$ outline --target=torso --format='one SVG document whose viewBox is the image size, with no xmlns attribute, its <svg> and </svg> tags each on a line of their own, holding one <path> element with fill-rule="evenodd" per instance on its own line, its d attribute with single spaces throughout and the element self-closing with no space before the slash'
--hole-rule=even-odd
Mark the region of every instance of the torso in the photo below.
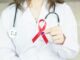
<svg viewBox="0 0 80 60">
<path fill-rule="evenodd" d="M 60 59 L 55 53 L 51 51 L 52 48 L 45 44 L 44 41 L 41 36 L 40 36 L 36 42 L 34 43 L 32 43 L 32 38 L 39 32 L 38 27 L 38 25 L 37 27 L 38 23 L 36 24 L 34 20 L 35 20 L 32 16 L 33 14 L 35 18 L 36 17 L 38 21 L 46 16 L 47 13 L 48 15 L 48 11 L 44 5 L 42 9 L 41 8 L 41 7 L 37 9 L 37 11 L 36 13 L 36 9 L 31 9 L 31 11 L 28 9 L 25 10 L 24 13 L 22 13 L 18 12 L 17 16 L 18 15 L 17 17 L 15 30 L 16 28 L 17 32 L 17 36 L 15 40 L 12 41 L 15 43 L 17 49 L 16 49 L 19 54 L 25 54 L 27 57 L 25 57 L 26 59 L 29 58 L 28 60 L 30 59 L 34 60 L 38 60 L 40 59 L 35 59 L 30 57 L 30 56 L 28 58 L 28 54 L 29 56 L 31 52 L 31 56 L 35 57 L 33 56 L 38 56 L 38 57 L 42 59 L 40 60 L 42 60 L 43 56 L 45 59 L 43 60 L 60 60 Z M 57 23 L 57 18 L 53 15 L 51 16 L 49 16 L 47 20 L 46 18 L 45 20 L 47 23 L 47 27 L 45 28 L 51 27 L 57 25 L 58 21 Z M 14 10 L 10 12 L 10 11 L 7 11 L 11 13 L 10 14 L 8 19 L 11 21 L 6 24 L 6 22 L 4 22 L 5 27 L 8 23 L 10 24 L 6 27 L 12 28 L 13 21 L 13 17 L 15 16 L 11 16 L 15 14 L 14 13 L 13 11 L 16 9 L 12 9 Z M 49 35 L 48 34 L 47 36 L 50 41 L 51 39 Z M 46 59 L 46 56 L 49 58 L 51 59 Z M 26 53 L 24 52 L 27 51 Z M 41 13 L 40 11 L 41 9 Z M 39 15 L 39 19 L 38 17 Z"/>
</svg>

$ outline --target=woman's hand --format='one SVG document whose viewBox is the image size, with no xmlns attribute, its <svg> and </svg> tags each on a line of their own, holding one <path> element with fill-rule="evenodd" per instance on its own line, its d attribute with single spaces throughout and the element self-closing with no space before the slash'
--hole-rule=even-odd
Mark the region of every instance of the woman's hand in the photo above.
<svg viewBox="0 0 80 60">
<path fill-rule="evenodd" d="M 55 27 L 50 28 L 46 30 L 45 29 L 45 33 L 51 35 L 52 37 L 53 43 L 57 44 L 61 44 L 62 45 L 64 43 L 65 39 L 65 37 L 59 26 L 55 26 Z"/>
</svg>

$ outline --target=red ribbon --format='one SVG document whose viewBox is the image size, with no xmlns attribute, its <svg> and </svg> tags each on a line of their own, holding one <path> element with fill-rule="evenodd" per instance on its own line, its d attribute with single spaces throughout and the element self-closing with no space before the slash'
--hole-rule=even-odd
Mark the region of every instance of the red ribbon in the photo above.
<svg viewBox="0 0 80 60">
<path fill-rule="evenodd" d="M 39 31 L 34 37 L 32 40 L 33 43 L 37 40 L 40 35 L 41 35 L 47 45 L 48 41 L 48 40 L 46 36 L 45 35 L 44 31 L 46 27 L 46 23 L 44 19 L 40 19 L 39 22 L 38 27 Z M 41 22 L 44 22 L 44 25 L 41 29 L 40 25 Z"/>
</svg>

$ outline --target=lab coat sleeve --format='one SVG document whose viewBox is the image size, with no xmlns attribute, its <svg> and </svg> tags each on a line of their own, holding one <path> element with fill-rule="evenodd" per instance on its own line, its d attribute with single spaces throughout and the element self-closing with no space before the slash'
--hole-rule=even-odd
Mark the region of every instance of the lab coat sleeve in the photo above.
<svg viewBox="0 0 80 60">
<path fill-rule="evenodd" d="M 5 22 L 6 24 L 9 18 L 7 16 L 8 11 L 9 13 L 8 9 L 6 10 L 1 14 L 0 23 L 0 60 L 20 60 L 20 59 L 17 55 L 15 48 L 13 44 L 9 38 L 7 32 L 7 28 L 6 30 L 5 26 L 8 26 L 3 23 Z"/>
<path fill-rule="evenodd" d="M 64 2 L 63 6 L 61 6 L 55 9 L 57 9 L 56 11 L 59 15 L 60 21 L 60 26 L 66 38 L 64 44 L 63 45 L 53 44 L 52 43 L 53 49 L 57 54 L 59 57 L 66 59 L 75 57 L 78 53 L 79 51 L 78 39 L 77 32 L 77 24 L 75 20 L 75 18 L 72 12 L 70 7 L 66 4 Z M 58 8 L 59 8 L 60 9 L 58 9 Z"/>
</svg>

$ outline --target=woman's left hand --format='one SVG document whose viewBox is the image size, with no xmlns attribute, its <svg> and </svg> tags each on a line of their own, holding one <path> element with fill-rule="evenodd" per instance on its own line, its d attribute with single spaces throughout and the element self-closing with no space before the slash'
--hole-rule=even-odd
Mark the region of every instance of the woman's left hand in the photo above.
<svg viewBox="0 0 80 60">
<path fill-rule="evenodd" d="M 51 35 L 52 37 L 53 42 L 56 44 L 61 44 L 62 45 L 64 43 L 65 39 L 65 37 L 60 27 L 59 26 L 55 26 L 55 27 L 50 28 L 46 30 L 45 29 L 45 33 Z"/>
</svg>

